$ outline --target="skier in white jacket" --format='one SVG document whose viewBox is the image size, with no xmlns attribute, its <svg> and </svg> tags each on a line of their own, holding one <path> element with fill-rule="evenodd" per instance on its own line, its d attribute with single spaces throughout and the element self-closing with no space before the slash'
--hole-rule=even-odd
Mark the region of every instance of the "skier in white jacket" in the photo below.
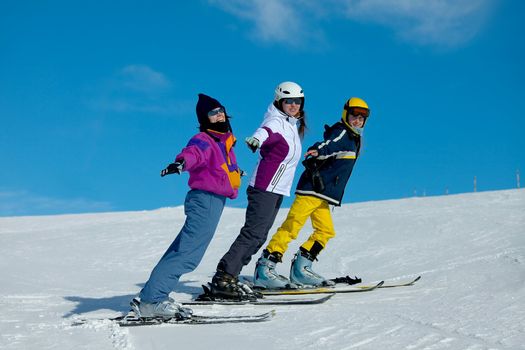
<svg viewBox="0 0 525 350">
<path fill-rule="evenodd" d="M 297 166 L 301 158 L 302 151 L 299 132 L 297 126 L 298 118 L 289 116 L 277 108 L 274 104 L 270 104 L 266 113 L 262 124 L 253 135 L 251 139 L 255 139 L 260 146 L 260 154 L 259 161 L 250 182 L 250 186 L 269 192 L 276 193 L 282 195 L 289 196 L 293 180 Z M 291 106 L 299 109 L 299 105 Z M 247 142 L 251 142 L 250 137 Z"/>
<path fill-rule="evenodd" d="M 218 263 L 217 270 L 210 285 L 211 293 L 216 297 L 234 299 L 255 299 L 256 295 L 244 285 L 238 282 L 238 277 L 243 267 L 249 263 L 253 255 L 259 250 L 266 240 L 282 202 L 284 196 L 289 196 L 296 169 L 301 159 L 302 153 L 301 143 L 306 127 L 304 108 L 304 94 L 302 88 L 294 82 L 283 82 L 277 86 L 273 103 L 269 106 L 262 124 L 251 137 L 246 138 L 246 142 L 253 152 L 260 148 L 260 157 L 247 190 L 248 200 L 245 223 L 239 234 L 228 251 Z"/>
</svg>

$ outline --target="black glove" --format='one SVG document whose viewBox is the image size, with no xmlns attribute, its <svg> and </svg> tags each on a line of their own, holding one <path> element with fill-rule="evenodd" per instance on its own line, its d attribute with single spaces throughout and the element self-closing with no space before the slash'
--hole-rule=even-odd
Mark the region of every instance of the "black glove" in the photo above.
<svg viewBox="0 0 525 350">
<path fill-rule="evenodd" d="M 318 169 L 317 168 L 317 162 L 316 158 L 310 155 L 308 155 L 302 162 L 303 166 L 308 170 L 310 171 Z"/>
<path fill-rule="evenodd" d="M 163 177 L 170 174 L 175 174 L 173 173 L 180 174 L 183 170 L 183 166 L 184 168 L 185 161 L 182 159 L 168 165 L 167 168 L 163 169 L 160 174 L 161 176 L 162 177 Z"/>
<path fill-rule="evenodd" d="M 260 142 L 257 138 L 253 137 L 247 137 L 245 140 L 246 143 L 252 152 L 255 153 L 256 151 L 260 146 Z"/>
<path fill-rule="evenodd" d="M 316 158 L 312 156 L 308 156 L 302 163 L 305 167 L 308 173 L 310 174 L 313 187 L 315 192 L 320 193 L 324 191 L 325 187 L 324 182 L 320 173 L 319 166 Z"/>
<path fill-rule="evenodd" d="M 332 281 L 336 283 L 346 283 L 350 285 L 357 284 L 362 282 L 362 279 L 356 276 L 353 278 L 347 275 L 348 276 L 335 278 L 334 279 L 330 279 L 330 281 Z"/>
</svg>

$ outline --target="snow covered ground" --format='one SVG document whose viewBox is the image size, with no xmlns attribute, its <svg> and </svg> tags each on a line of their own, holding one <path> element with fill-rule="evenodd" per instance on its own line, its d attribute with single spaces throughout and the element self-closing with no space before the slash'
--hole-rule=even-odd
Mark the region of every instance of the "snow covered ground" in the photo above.
<svg viewBox="0 0 525 350">
<path fill-rule="evenodd" d="M 325 304 L 314 306 L 202 306 L 193 308 L 197 314 L 257 313 L 275 308 L 278 312 L 272 321 L 263 323 L 201 326 L 175 325 L 122 329 L 108 322 L 96 321 L 80 327 L 70 327 L 75 318 L 95 318 L 114 315 L 127 310 L 129 301 L 149 275 L 152 268 L 177 233 L 184 220 L 183 207 L 159 209 L 154 211 L 36 217 L 0 218 L 0 349 L 7 349 L 356 349 L 525 349 L 525 190 L 513 190 L 350 204 L 334 210 L 333 215 L 338 235 L 320 256 L 315 268 L 326 276 L 357 275 L 368 281 L 390 280 L 400 281 L 422 275 L 422 280 L 412 287 L 378 290 L 368 293 L 337 295 Z M 201 284 L 209 280 L 219 259 L 229 246 L 243 224 L 244 210 L 226 208 L 217 233 L 198 269 L 182 278 L 182 283 L 174 295 L 180 301 L 199 293 Z M 308 225 L 279 266 L 280 273 L 286 274 L 293 254 L 310 231 Z M 242 271 L 244 275 L 252 275 L 254 261 Z M 275 222 L 280 224 L 287 212 L 283 209 Z"/>
</svg>

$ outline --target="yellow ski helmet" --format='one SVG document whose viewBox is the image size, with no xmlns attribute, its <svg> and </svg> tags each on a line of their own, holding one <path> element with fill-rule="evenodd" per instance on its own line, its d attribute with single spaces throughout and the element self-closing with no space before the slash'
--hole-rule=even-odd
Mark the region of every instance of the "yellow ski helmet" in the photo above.
<svg viewBox="0 0 525 350">
<path fill-rule="evenodd" d="M 344 106 L 342 114 L 342 120 L 347 123 L 348 112 L 351 112 L 355 107 L 357 111 L 363 112 L 362 113 L 367 119 L 370 113 L 370 110 L 367 103 L 362 99 L 357 97 L 350 97 L 352 98 L 348 99 Z"/>
</svg>

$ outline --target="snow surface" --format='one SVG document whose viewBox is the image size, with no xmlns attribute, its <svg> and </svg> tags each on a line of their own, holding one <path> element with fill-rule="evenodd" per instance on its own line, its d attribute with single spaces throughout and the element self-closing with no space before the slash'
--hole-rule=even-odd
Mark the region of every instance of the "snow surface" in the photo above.
<svg viewBox="0 0 525 350">
<path fill-rule="evenodd" d="M 333 215 L 338 235 L 321 254 L 314 268 L 327 276 L 357 275 L 368 281 L 401 281 L 421 275 L 422 279 L 412 287 L 378 290 L 368 293 L 337 295 L 325 304 L 305 306 L 200 306 L 193 308 L 197 314 L 259 313 L 273 308 L 278 311 L 273 320 L 263 323 L 200 326 L 178 325 L 132 328 L 120 328 L 106 321 L 93 321 L 84 326 L 72 327 L 71 322 L 78 318 L 96 318 L 115 315 L 128 310 L 128 303 L 148 277 L 152 268 L 176 235 L 184 220 L 183 207 L 166 208 L 153 211 L 35 217 L 0 217 L 0 349 L 319 349 L 525 349 L 525 190 L 513 190 L 350 204 L 334 210 Z M 229 246 L 243 224 L 244 209 L 226 208 L 216 235 L 198 269 L 182 278 L 182 283 L 174 295 L 178 300 L 186 300 L 199 293 L 201 284 L 209 280 L 219 259 Z M 293 254 L 311 230 L 308 224 L 277 268 L 285 275 Z M 243 270 L 243 275 L 251 276 L 254 266 L 254 261 Z M 282 209 L 275 224 L 281 223 L 288 210 Z"/>
</svg>

